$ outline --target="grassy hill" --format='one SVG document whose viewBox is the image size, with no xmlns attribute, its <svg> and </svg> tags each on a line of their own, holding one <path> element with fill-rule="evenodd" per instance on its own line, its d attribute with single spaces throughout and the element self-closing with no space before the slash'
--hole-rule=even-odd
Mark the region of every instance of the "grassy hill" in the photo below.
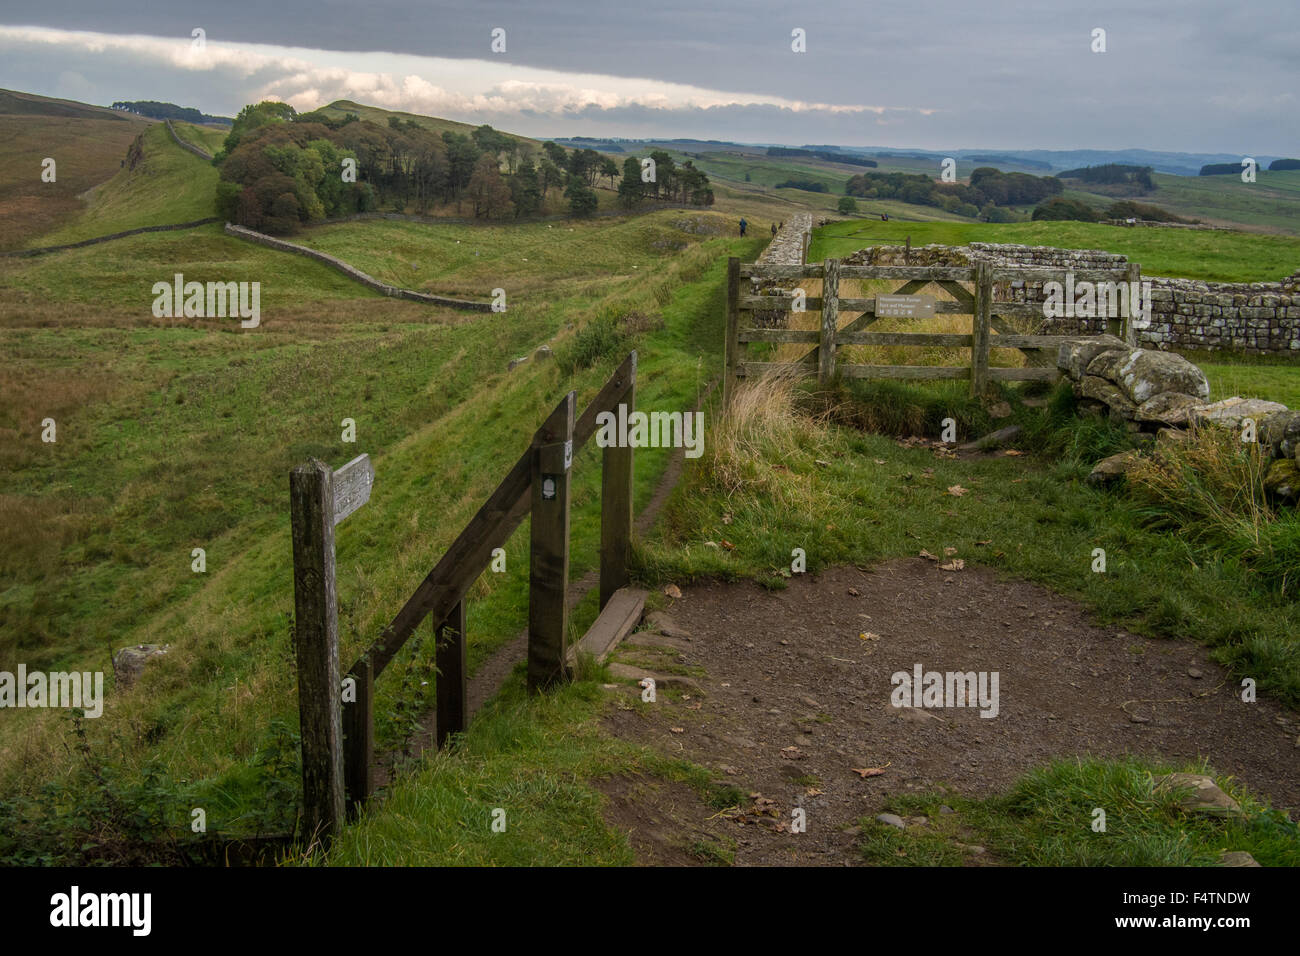
<svg viewBox="0 0 1300 956">
<path fill-rule="evenodd" d="M 40 237 L 39 245 L 57 245 L 145 226 L 189 222 L 215 215 L 215 192 L 218 175 L 216 168 L 178 145 L 160 122 L 144 130 L 139 162 L 121 167 L 113 178 L 90 192 L 88 207 L 73 221 Z"/>
<path fill-rule="evenodd" d="M 396 111 L 360 104 L 347 100 L 339 100 L 322 107 L 321 111 L 332 117 L 341 119 L 349 113 L 357 114 L 360 119 L 371 121 L 381 125 L 386 125 L 390 117 L 395 116 L 402 120 L 411 120 L 423 127 L 438 133 L 453 132 L 469 135 L 477 126 L 420 114 Z M 540 146 L 540 141 L 516 134 L 508 133 L 518 140 Z"/>
<path fill-rule="evenodd" d="M 77 217 L 86 208 L 81 195 L 116 175 L 133 139 L 150 125 L 147 120 L 114 111 L 0 89 L 0 152 L 5 160 L 0 180 L 0 250 L 20 248 Z M 56 183 L 41 181 L 42 161 L 48 157 L 56 160 Z"/>
</svg>

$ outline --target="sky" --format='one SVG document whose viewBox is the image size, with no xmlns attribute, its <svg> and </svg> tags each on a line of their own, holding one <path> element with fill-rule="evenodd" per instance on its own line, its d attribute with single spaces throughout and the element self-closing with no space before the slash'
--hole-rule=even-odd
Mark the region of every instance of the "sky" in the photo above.
<svg viewBox="0 0 1300 956">
<path fill-rule="evenodd" d="M 535 137 L 598 136 L 712 139 L 758 143 L 878 146 L 934 150 L 1123 148 L 1293 156 L 1300 154 L 1300 6 L 1297 0 L 1256 0 L 1241 6 L 1214 0 L 1147 0 L 1058 3 L 1026 0 L 907 0 L 903 2 L 824 0 L 816 4 L 682 0 L 519 2 L 512 0 L 276 0 L 269 2 L 46 0 L 34 4 L 0 0 L 0 87 L 106 105 L 118 100 L 160 99 L 225 117 L 260 99 L 283 99 L 301 111 L 342 99 L 480 124 Z M 1105 52 L 1094 51 L 1096 30 L 1104 30 Z M 793 50 L 800 30 L 805 52 Z"/>
</svg>

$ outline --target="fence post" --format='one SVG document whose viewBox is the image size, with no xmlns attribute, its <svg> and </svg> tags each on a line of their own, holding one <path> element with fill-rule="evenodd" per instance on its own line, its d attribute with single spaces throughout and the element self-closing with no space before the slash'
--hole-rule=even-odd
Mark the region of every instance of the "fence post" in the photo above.
<svg viewBox="0 0 1300 956">
<path fill-rule="evenodd" d="M 436 746 L 442 749 L 451 735 L 464 732 L 467 725 L 467 660 L 466 605 L 462 598 L 443 623 L 434 622 L 435 633 L 436 697 Z"/>
<path fill-rule="evenodd" d="M 838 317 L 838 289 L 840 260 L 828 258 L 824 264 L 822 324 L 819 354 L 819 384 L 828 384 L 834 376 L 835 368 L 835 340 Z"/>
<path fill-rule="evenodd" d="M 989 342 L 993 287 L 991 263 L 981 261 L 976 263 L 976 291 L 972 330 L 971 369 L 971 396 L 977 398 L 983 396 L 988 387 L 989 375 Z"/>
<path fill-rule="evenodd" d="M 369 656 L 363 656 L 353 667 L 348 676 L 354 680 L 353 697 L 343 708 L 344 756 L 344 773 L 348 815 L 353 818 L 372 794 L 372 781 L 371 774 L 374 752 L 374 672 Z"/>
<path fill-rule="evenodd" d="M 570 391 L 542 427 L 547 440 L 534 449 L 531 482 L 530 573 L 527 682 L 530 690 L 540 690 L 568 677 L 567 651 L 568 610 L 567 589 L 569 572 L 570 508 L 569 468 L 572 458 L 572 443 L 575 420 L 575 393 Z"/>
<path fill-rule="evenodd" d="M 728 261 L 727 278 L 727 305 L 725 351 L 725 363 L 723 389 L 723 409 L 728 408 L 737 384 L 737 365 L 739 361 L 739 344 L 738 340 L 740 311 L 739 306 L 740 276 L 739 271 L 740 260 L 732 256 Z"/>
<path fill-rule="evenodd" d="M 309 842 L 329 840 L 343 822 L 344 810 L 339 645 L 335 572 L 333 477 L 329 467 L 314 458 L 290 472 L 290 489 L 295 601 L 295 645 L 297 662 L 304 805 L 304 832 Z"/>
<path fill-rule="evenodd" d="M 611 445 L 603 449 L 602 462 L 600 577 L 599 582 L 599 605 L 602 610 L 616 591 L 629 583 L 628 565 L 633 517 L 633 497 L 634 451 L 630 444 L 626 447 Z M 626 389 L 620 401 L 629 416 L 635 409 L 636 355 L 633 351 L 625 364 L 627 378 Z M 618 415 L 617 407 L 611 410 Z"/>
<path fill-rule="evenodd" d="M 1127 266 L 1126 280 L 1128 284 L 1128 292 L 1125 298 L 1127 315 L 1123 319 L 1123 339 L 1128 346 L 1134 348 L 1138 347 L 1138 341 L 1137 330 L 1134 324 L 1134 319 L 1139 317 L 1135 314 L 1135 301 L 1140 300 L 1141 274 L 1140 264 L 1131 262 Z"/>
</svg>

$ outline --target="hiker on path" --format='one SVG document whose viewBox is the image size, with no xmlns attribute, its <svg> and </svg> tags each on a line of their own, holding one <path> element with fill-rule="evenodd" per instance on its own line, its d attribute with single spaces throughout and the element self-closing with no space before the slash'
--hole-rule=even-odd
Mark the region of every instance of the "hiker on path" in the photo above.
<svg viewBox="0 0 1300 956">
<path fill-rule="evenodd" d="M 740 236 L 743 237 L 746 235 L 746 231 L 748 223 L 744 218 L 740 218 L 739 224 Z"/>
<path fill-rule="evenodd" d="M 771 234 L 774 239 L 777 234 L 778 228 L 776 224 L 772 222 L 771 227 Z"/>
</svg>

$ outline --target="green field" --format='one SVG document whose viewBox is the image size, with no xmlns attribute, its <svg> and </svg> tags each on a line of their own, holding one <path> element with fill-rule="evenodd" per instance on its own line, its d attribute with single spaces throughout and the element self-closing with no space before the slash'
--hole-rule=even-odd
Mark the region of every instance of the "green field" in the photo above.
<svg viewBox="0 0 1300 956">
<path fill-rule="evenodd" d="M 963 222 L 917 224 L 856 220 L 832 223 L 816 231 L 808 255 L 810 261 L 846 255 L 870 245 L 901 244 L 908 235 L 914 247 L 928 244 L 963 245 L 972 242 L 1015 243 L 1077 249 L 1099 249 L 1124 255 L 1141 265 L 1144 274 L 1230 282 L 1277 281 L 1300 268 L 1300 238 L 1230 231 L 1165 230 L 1157 228 L 1129 228 L 1077 222 L 1045 222 L 997 224 Z"/>
</svg>

